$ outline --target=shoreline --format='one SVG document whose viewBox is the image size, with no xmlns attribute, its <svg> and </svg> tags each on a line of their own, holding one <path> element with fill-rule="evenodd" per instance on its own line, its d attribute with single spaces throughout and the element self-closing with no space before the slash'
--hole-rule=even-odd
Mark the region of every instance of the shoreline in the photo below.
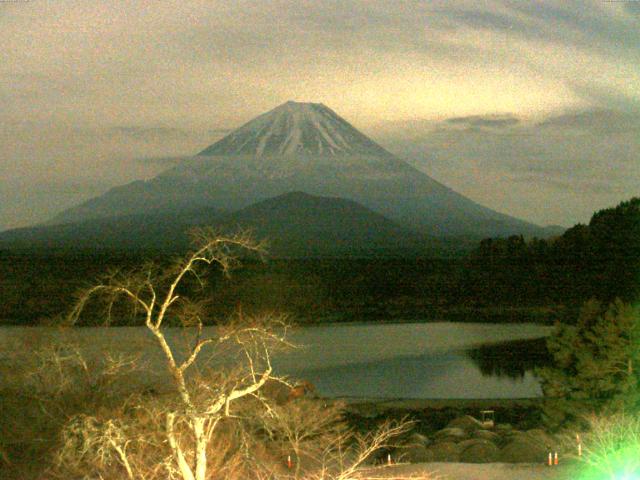
<svg viewBox="0 0 640 480">
<path fill-rule="evenodd" d="M 331 398 L 327 397 L 326 400 L 331 400 L 343 402 L 352 407 L 374 405 L 380 408 L 397 409 L 419 409 L 438 408 L 455 407 L 460 406 L 467 407 L 478 406 L 480 407 L 493 405 L 506 407 L 515 405 L 528 406 L 534 406 L 538 403 L 543 400 L 543 397 L 498 398 L 479 398 L 475 399 L 459 398 L 385 398 L 363 397 L 339 397 Z"/>
<path fill-rule="evenodd" d="M 346 417 L 354 427 L 364 430 L 370 430 L 383 421 L 409 419 L 414 422 L 413 431 L 423 434 L 432 434 L 450 425 L 450 422 L 463 417 L 472 417 L 479 420 L 483 419 L 485 411 L 491 411 L 488 418 L 496 424 L 508 425 L 512 428 L 526 430 L 542 427 L 541 411 L 544 397 L 504 399 L 383 399 L 377 400 L 348 397 L 329 401 L 341 402 L 343 406 Z"/>
<path fill-rule="evenodd" d="M 349 326 L 365 326 L 388 325 L 445 323 L 458 324 L 514 325 L 519 325 L 528 324 L 549 327 L 553 327 L 554 322 L 525 319 L 514 321 L 506 321 L 494 320 L 496 321 L 474 319 L 466 320 L 439 318 L 431 318 L 419 320 L 415 318 L 394 318 L 386 320 L 336 320 L 304 321 L 291 323 L 291 329 L 342 325 Z M 117 323 L 110 326 L 89 324 L 71 325 L 57 324 L 52 322 L 30 323 L 13 323 L 0 318 L 0 328 L 76 328 L 80 329 L 89 328 L 135 328 L 144 327 L 144 323 L 122 324 Z M 204 324 L 203 327 L 215 327 L 219 324 Z M 471 316 L 474 312 L 487 312 L 482 310 L 469 310 Z M 165 327 L 168 328 L 188 328 L 186 327 Z"/>
<path fill-rule="evenodd" d="M 544 462 L 534 463 L 523 463 L 515 464 L 496 462 L 479 464 L 475 463 L 449 462 L 426 462 L 428 463 L 398 464 L 367 469 L 363 468 L 362 472 L 375 475 L 375 478 L 397 478 L 397 476 L 404 476 L 434 474 L 436 479 L 447 480 L 527 480 L 566 479 L 577 473 L 575 462 L 567 463 L 553 467 L 548 467 Z"/>
</svg>

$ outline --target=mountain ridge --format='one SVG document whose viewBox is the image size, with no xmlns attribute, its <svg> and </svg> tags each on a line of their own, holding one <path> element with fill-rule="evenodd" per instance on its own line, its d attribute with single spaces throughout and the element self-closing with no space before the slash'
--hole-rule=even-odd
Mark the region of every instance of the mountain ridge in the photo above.
<svg viewBox="0 0 640 480">
<path fill-rule="evenodd" d="M 528 236 L 544 236 L 544 229 L 536 225 L 489 209 L 463 196 L 406 163 L 363 134 L 327 106 L 315 103 L 287 102 L 251 120 L 188 160 L 165 171 L 150 180 L 133 182 L 117 188 L 62 213 L 53 219 L 53 223 L 65 223 L 108 215 L 167 212 L 210 206 L 229 211 L 235 211 L 265 199 L 293 191 L 303 191 L 312 195 L 338 197 L 350 199 L 409 229 L 436 236 L 466 236 L 475 238 L 521 234 Z"/>
<path fill-rule="evenodd" d="M 178 214 L 132 215 L 86 220 L 82 222 L 16 229 L 0 233 L 0 247 L 12 250 L 46 250 L 50 251 L 83 250 L 177 250 L 189 248 L 188 230 L 201 226 L 211 226 L 218 231 L 229 233 L 250 229 L 258 240 L 266 239 L 269 245 L 269 256 L 281 257 L 413 255 L 446 248 L 441 243 L 411 231 L 351 200 L 341 198 L 316 196 L 301 192 L 290 192 L 277 197 L 266 199 L 234 212 L 225 214 L 210 208 L 195 209 Z"/>
</svg>

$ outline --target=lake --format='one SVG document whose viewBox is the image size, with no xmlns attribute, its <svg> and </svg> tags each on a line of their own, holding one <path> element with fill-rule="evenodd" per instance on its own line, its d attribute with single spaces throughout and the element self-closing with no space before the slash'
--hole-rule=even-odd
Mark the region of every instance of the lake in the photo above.
<svg viewBox="0 0 640 480">
<path fill-rule="evenodd" d="M 312 382 L 322 396 L 334 397 L 432 399 L 526 398 L 541 396 L 540 387 L 527 362 L 520 362 L 519 357 L 528 353 L 527 341 L 547 336 L 553 328 L 534 324 L 500 324 L 435 322 L 431 323 L 367 324 L 335 324 L 294 328 L 289 338 L 300 348 L 276 355 L 273 361 L 276 372 Z M 0 332 L 0 360 L 4 360 L 18 349 L 26 353 L 60 335 L 71 335 L 76 342 L 97 356 L 103 351 L 122 352 L 144 351 L 149 362 L 160 362 L 161 358 L 149 333 L 143 328 L 127 327 L 103 329 L 91 328 L 74 329 L 71 334 L 40 327 L 1 327 Z M 170 329 L 169 335 L 175 343 L 180 336 L 180 329 Z M 515 374 L 502 374 L 514 370 L 510 365 L 516 361 Z"/>
</svg>

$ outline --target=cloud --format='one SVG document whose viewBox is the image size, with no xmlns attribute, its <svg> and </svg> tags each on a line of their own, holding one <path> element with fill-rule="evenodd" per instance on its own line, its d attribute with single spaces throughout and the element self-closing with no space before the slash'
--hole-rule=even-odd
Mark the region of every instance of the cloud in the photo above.
<svg viewBox="0 0 640 480">
<path fill-rule="evenodd" d="M 595 109 L 548 116 L 537 122 L 521 121 L 506 128 L 451 128 L 451 119 L 428 123 L 411 122 L 406 126 L 412 135 L 403 135 L 401 126 L 397 124 L 380 141 L 416 167 L 458 191 L 492 208 L 543 224 L 551 223 L 569 225 L 582 221 L 587 221 L 594 210 L 616 204 L 637 194 L 640 181 L 640 117 L 626 112 Z M 455 121 L 465 126 L 469 124 L 467 117 Z M 424 127 L 419 135 L 418 124 Z"/>
<path fill-rule="evenodd" d="M 533 129 L 528 118 L 595 110 L 640 113 L 640 19 L 636 3 L 583 0 L 521 2 L 517 0 L 404 1 L 400 2 L 271 0 L 266 2 L 221 0 L 84 2 L 57 0 L 53 2 L 0 2 L 0 29 L 3 33 L 3 58 L 0 69 L 0 180 L 30 179 L 34 184 L 46 177 L 72 177 L 81 182 L 100 177 L 114 184 L 153 174 L 162 163 L 138 159 L 191 155 L 221 137 L 227 128 L 237 126 L 287 100 L 315 101 L 327 104 L 358 127 L 376 135 L 374 124 L 414 120 L 413 142 L 404 152 L 420 152 L 443 183 L 464 188 L 473 198 L 508 211 L 512 208 L 507 201 L 509 172 L 527 172 L 531 167 L 564 170 L 596 169 L 596 156 L 611 158 L 630 176 L 637 140 L 624 136 L 634 128 L 620 116 L 608 123 L 592 118 L 600 127 L 577 125 L 585 119 L 565 119 L 560 134 L 553 133 L 550 125 Z M 501 176 L 501 192 L 473 188 L 473 176 L 484 179 L 488 171 Z M 513 212 L 538 218 L 541 209 L 518 207 Z M 420 119 L 437 124 L 442 131 L 425 134 Z M 587 131 L 605 134 L 608 146 L 586 136 Z M 562 215 L 567 219 L 575 208 L 565 198 Z M 523 183 L 513 182 L 514 192 L 522 193 Z"/>
<path fill-rule="evenodd" d="M 177 165 L 186 160 L 193 158 L 193 156 L 179 156 L 175 157 L 146 157 L 136 158 L 135 161 L 142 164 L 149 165 L 149 164 L 157 166 L 163 170 L 170 168 Z"/>
<path fill-rule="evenodd" d="M 446 123 L 454 125 L 459 125 L 469 127 L 479 127 L 502 128 L 516 125 L 520 121 L 516 116 L 508 115 L 476 115 L 461 117 L 455 117 L 447 119 Z"/>
<path fill-rule="evenodd" d="M 639 15 L 640 13 L 640 2 L 634 1 L 627 1 L 629 2 L 624 2 L 624 7 L 625 11 L 633 15 Z"/>
<path fill-rule="evenodd" d="M 521 2 L 517 1 L 509 2 L 509 11 L 517 12 L 528 25 L 535 25 L 536 28 L 528 31 L 535 37 L 553 38 L 557 41 L 579 45 L 596 50 L 613 46 L 626 48 L 637 49 L 637 42 L 638 36 L 636 19 L 628 15 L 620 15 L 620 8 L 612 2 L 585 2 L 581 0 L 570 0 L 563 2 Z"/>
<path fill-rule="evenodd" d="M 384 4 L 365 2 L 194 2 L 157 4 L 148 1 L 90 4 L 62 1 L 51 4 L 33 2 L 13 7 L 2 23 L 7 56 L 0 70 L 8 78 L 19 78 L 16 92 L 7 103 L 10 112 L 40 114 L 32 105 L 47 102 L 57 110 L 87 120 L 116 122 L 116 117 L 158 122 L 188 116 L 202 124 L 211 113 L 234 125 L 290 98 L 320 99 L 342 112 L 352 111 L 362 117 L 416 114 L 459 113 L 515 107 L 518 111 L 580 102 L 580 98 L 562 86 L 567 80 L 591 77 L 582 73 L 593 63 L 582 59 L 597 56 L 603 63 L 602 76 L 615 74 L 616 64 L 627 56 L 628 50 L 638 53 L 638 32 L 630 14 L 603 10 L 598 2 L 536 3 L 534 7 L 517 2 L 421 2 L 416 0 Z M 602 61 L 602 51 L 610 57 Z"/>
<path fill-rule="evenodd" d="M 123 137 L 138 141 L 151 142 L 180 141 L 186 141 L 199 134 L 208 138 L 214 139 L 230 132 L 230 129 L 208 129 L 203 132 L 196 132 L 192 129 L 177 128 L 173 127 L 139 126 L 118 126 L 105 129 L 104 134 L 112 138 L 118 139 Z"/>
<path fill-rule="evenodd" d="M 560 127 L 582 129 L 603 133 L 624 132 L 635 132 L 640 134 L 640 114 L 634 114 L 612 110 L 592 110 L 567 113 L 550 117 L 538 123 L 538 127 L 544 128 L 549 127 Z"/>
<path fill-rule="evenodd" d="M 543 175 L 531 174 L 533 175 L 517 175 L 512 177 L 512 180 L 519 183 L 544 185 L 553 189 L 561 193 L 569 191 L 572 192 L 578 191 L 585 195 L 589 195 L 594 194 L 598 195 L 605 194 L 607 195 L 612 194 L 619 195 L 628 193 L 624 185 L 620 185 L 616 183 L 594 179 L 581 179 L 577 181 L 573 179 L 554 178 Z"/>
<path fill-rule="evenodd" d="M 569 81 L 567 82 L 573 92 L 578 96 L 583 99 L 586 104 L 603 110 L 610 109 L 637 115 L 640 114 L 640 95 L 633 91 L 633 87 L 638 87 L 634 81 L 637 77 L 633 71 L 620 67 L 621 76 L 619 88 L 614 88 L 610 85 L 604 85 L 600 83 L 589 82 L 582 79 Z M 638 60 L 640 63 L 640 56 Z"/>
</svg>

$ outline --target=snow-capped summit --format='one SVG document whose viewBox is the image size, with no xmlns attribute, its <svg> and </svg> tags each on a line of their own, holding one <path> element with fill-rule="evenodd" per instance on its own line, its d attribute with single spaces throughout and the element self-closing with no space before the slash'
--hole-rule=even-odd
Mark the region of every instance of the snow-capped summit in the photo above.
<svg viewBox="0 0 640 480">
<path fill-rule="evenodd" d="M 379 156 L 391 156 L 386 150 L 361 133 L 331 109 L 320 103 L 305 103 L 289 101 L 248 122 L 219 141 L 202 151 L 199 155 L 212 156 L 248 155 L 258 157 L 304 154 L 328 156 L 355 154 Z"/>
</svg>

